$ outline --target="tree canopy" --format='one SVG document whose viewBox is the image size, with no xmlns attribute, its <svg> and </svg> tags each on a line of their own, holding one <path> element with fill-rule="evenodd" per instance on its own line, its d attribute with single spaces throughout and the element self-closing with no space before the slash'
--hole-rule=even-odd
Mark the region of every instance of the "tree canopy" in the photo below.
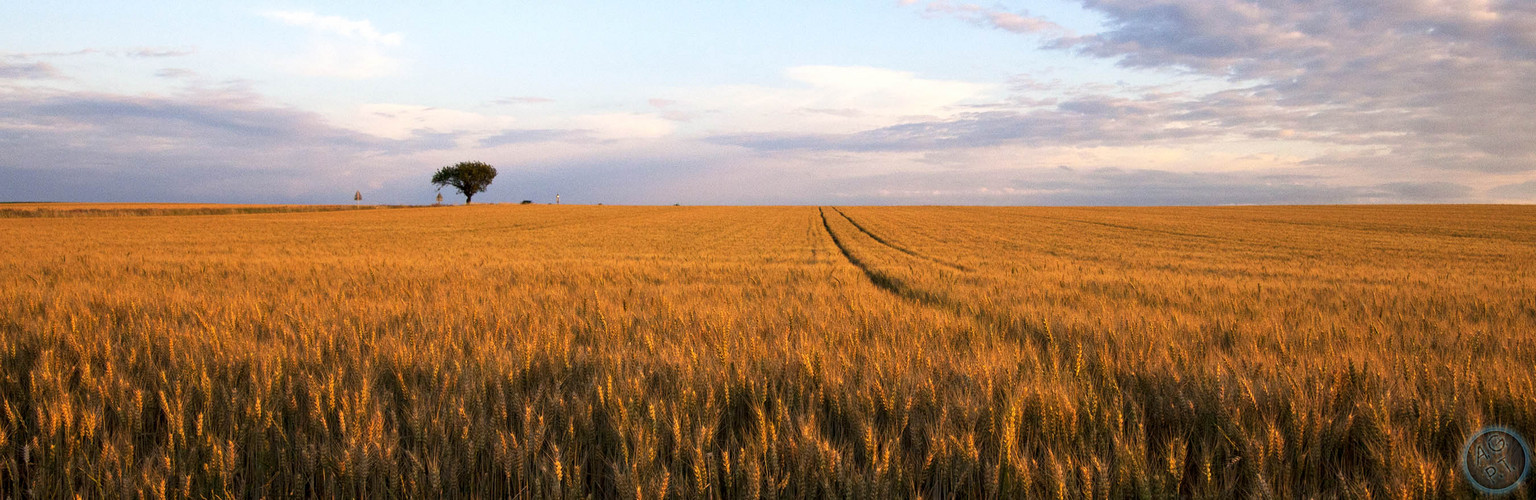
<svg viewBox="0 0 1536 500">
<path fill-rule="evenodd" d="M 439 190 L 445 186 L 451 186 L 466 197 L 466 204 L 471 203 L 473 195 L 486 190 L 498 173 L 492 165 L 477 161 L 470 161 L 440 168 L 432 177 L 432 183 L 438 186 Z"/>
</svg>

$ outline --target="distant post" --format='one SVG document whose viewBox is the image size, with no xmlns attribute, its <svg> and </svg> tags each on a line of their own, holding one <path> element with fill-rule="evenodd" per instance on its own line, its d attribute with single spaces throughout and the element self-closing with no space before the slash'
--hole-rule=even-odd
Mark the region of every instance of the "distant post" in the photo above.
<svg viewBox="0 0 1536 500">
<path fill-rule="evenodd" d="M 560 204 L 560 195 L 556 193 L 555 202 L 557 205 Z"/>
<path fill-rule="evenodd" d="M 354 204 L 357 205 L 361 202 L 363 198 L 361 194 L 360 190 L 355 193 L 354 198 Z"/>
<path fill-rule="evenodd" d="M 436 205 L 442 205 L 443 201 L 443 197 L 441 193 L 438 193 L 436 197 Z"/>
</svg>

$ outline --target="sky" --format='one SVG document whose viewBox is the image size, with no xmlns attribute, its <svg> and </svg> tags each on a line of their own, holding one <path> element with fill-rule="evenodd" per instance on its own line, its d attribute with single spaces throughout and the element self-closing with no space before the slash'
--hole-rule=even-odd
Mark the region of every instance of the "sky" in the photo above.
<svg viewBox="0 0 1536 500">
<path fill-rule="evenodd" d="M 1117 0 L 965 2 L 944 0 L 552 2 L 264 2 L 84 0 L 75 2 L 0 2 L 0 201 L 348 203 L 359 190 L 367 203 L 430 204 L 438 190 L 428 181 L 435 169 L 462 161 L 490 162 L 501 174 L 476 201 L 647 204 L 1197 205 L 1355 203 L 1536 203 L 1536 3 L 1528 0 Z"/>
</svg>

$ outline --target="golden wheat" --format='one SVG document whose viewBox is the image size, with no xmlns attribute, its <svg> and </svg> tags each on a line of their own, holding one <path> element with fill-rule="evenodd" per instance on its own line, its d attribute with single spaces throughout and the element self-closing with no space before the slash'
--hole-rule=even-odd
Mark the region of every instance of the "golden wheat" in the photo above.
<svg viewBox="0 0 1536 500">
<path fill-rule="evenodd" d="M 525 497 L 888 497 L 1449 496 L 1473 493 L 1455 471 L 1467 433 L 1489 423 L 1536 432 L 1536 209 L 1525 207 L 942 208 L 485 206 L 285 213 L 194 212 L 218 207 L 103 208 L 111 218 L 86 206 L 71 214 L 0 219 L 0 461 L 0 497 L 512 496 Z"/>
</svg>

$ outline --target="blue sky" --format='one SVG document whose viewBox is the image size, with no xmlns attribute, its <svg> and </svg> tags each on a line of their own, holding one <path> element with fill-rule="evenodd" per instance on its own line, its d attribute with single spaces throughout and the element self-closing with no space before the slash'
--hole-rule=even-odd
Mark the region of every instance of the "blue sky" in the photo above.
<svg viewBox="0 0 1536 500">
<path fill-rule="evenodd" d="M 503 173 L 480 201 L 563 200 L 594 203 L 993 204 L 1156 204 L 1459 202 L 1532 202 L 1536 193 L 1536 11 L 1529 3 L 1474 0 L 1380 0 L 1336 5 L 1234 0 L 1103 0 L 982 3 L 883 0 L 848 2 L 468 2 L 440 8 L 409 3 L 13 2 L 0 5 L 0 200 L 345 203 L 357 189 L 375 203 L 422 203 L 436 193 L 427 180 L 435 168 L 463 160 L 487 160 Z"/>
</svg>

